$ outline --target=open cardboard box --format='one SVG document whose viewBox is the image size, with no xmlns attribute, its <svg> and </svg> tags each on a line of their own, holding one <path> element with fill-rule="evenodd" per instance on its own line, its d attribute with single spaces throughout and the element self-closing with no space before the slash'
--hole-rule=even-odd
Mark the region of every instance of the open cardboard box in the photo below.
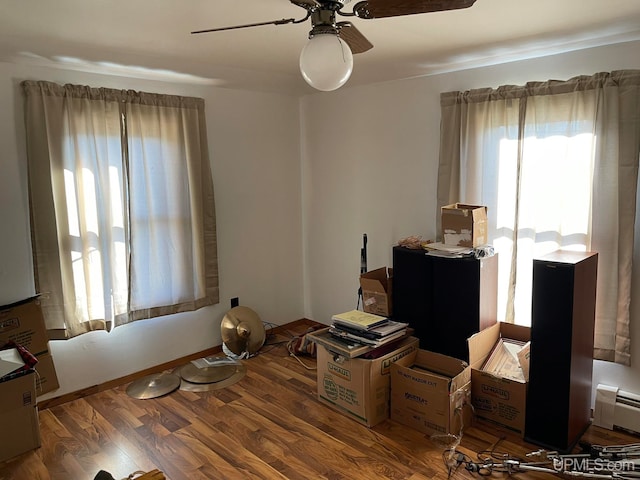
<svg viewBox="0 0 640 480">
<path fill-rule="evenodd" d="M 389 418 L 390 402 L 390 366 L 395 363 L 406 365 L 412 364 L 418 349 L 418 338 L 408 337 L 394 344 L 393 350 L 373 359 L 346 356 L 341 349 L 333 349 L 328 342 L 317 342 L 317 392 L 319 400 L 360 423 L 371 427 Z M 371 348 L 366 352 L 371 354 Z"/>
<path fill-rule="evenodd" d="M 37 296 L 22 301 L 0 307 L 0 347 L 11 341 L 22 346 L 39 360 L 35 367 L 37 374 L 36 394 L 40 395 L 59 388 L 59 384 L 54 365 L 53 359 L 48 346 L 48 336 L 39 299 Z"/>
<path fill-rule="evenodd" d="M 361 274 L 360 279 L 360 285 L 362 289 L 363 301 L 363 311 L 387 317 L 392 316 L 392 288 L 393 268 L 383 267 Z"/>
<path fill-rule="evenodd" d="M 441 222 L 443 237 L 442 243 L 455 246 L 474 248 L 488 244 L 487 212 L 487 206 L 471 205 L 460 203 L 457 203 L 441 207 Z"/>
<path fill-rule="evenodd" d="M 493 350 L 500 338 L 516 340 L 525 343 L 530 341 L 530 327 L 500 322 L 475 334 L 468 339 L 470 365 L 471 369 L 471 397 L 476 416 L 499 424 L 523 436 L 525 427 L 527 382 L 500 377 L 482 370 L 486 360 Z"/>
<path fill-rule="evenodd" d="M 425 350 L 418 350 L 414 364 L 405 366 L 398 363 L 391 365 L 391 419 L 427 434 L 459 434 L 462 429 L 470 425 L 472 420 L 472 412 L 470 407 L 471 369 L 464 361 L 448 356 Z"/>
</svg>

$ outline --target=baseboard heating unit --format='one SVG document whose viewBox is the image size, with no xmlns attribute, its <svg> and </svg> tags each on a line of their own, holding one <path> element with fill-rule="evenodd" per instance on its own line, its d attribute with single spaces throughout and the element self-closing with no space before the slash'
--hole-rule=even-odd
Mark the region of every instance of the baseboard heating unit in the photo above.
<svg viewBox="0 0 640 480">
<path fill-rule="evenodd" d="M 640 395 L 620 390 L 616 387 L 600 384 L 597 386 L 594 413 L 593 424 L 605 428 L 612 430 L 617 427 L 631 432 L 640 433 Z"/>
</svg>

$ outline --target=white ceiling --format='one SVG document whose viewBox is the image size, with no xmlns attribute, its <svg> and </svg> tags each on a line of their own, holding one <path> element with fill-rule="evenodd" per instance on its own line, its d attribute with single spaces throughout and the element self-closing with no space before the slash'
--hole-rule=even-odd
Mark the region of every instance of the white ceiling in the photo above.
<svg viewBox="0 0 640 480">
<path fill-rule="evenodd" d="M 300 76 L 298 68 L 299 54 L 306 42 L 310 23 L 265 26 L 191 36 L 190 31 L 295 17 L 303 18 L 306 11 L 284 0 L 0 0 L 0 61 L 41 65 L 53 65 L 77 70 L 118 74 L 133 77 L 214 84 L 227 87 L 296 93 L 312 92 Z M 470 9 L 370 20 L 349 18 L 375 47 L 370 51 L 354 56 L 354 71 L 347 85 L 358 85 L 450 71 L 596 46 L 640 39 L 640 0 L 478 0 Z"/>
</svg>

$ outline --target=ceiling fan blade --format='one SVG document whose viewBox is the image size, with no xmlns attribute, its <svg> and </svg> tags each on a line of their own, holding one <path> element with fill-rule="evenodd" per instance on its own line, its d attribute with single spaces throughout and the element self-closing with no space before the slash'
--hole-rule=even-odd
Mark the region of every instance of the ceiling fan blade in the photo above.
<svg viewBox="0 0 640 480">
<path fill-rule="evenodd" d="M 264 22 L 255 23 L 224 27 L 192 31 L 191 34 L 196 34 L 213 32 L 254 27 L 258 26 L 271 25 L 280 25 L 292 23 L 297 22 L 293 17 L 288 19 L 283 19 Z"/>
<path fill-rule="evenodd" d="M 365 0 L 354 5 L 354 13 L 360 18 L 370 19 L 399 16 L 444 11 L 471 7 L 477 0 L 400 0 L 396 1 L 392 0 Z"/>
<path fill-rule="evenodd" d="M 339 37 L 347 43 L 353 54 L 363 53 L 373 48 L 373 44 L 350 22 L 339 22 L 335 25 L 338 27 Z"/>
</svg>

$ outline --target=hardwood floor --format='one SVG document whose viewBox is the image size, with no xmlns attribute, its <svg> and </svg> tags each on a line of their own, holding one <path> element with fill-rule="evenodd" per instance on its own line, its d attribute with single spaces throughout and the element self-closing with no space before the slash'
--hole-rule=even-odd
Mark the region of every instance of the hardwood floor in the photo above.
<svg viewBox="0 0 640 480">
<path fill-rule="evenodd" d="M 443 461 L 443 450 L 423 434 L 388 420 L 371 429 L 363 426 L 322 404 L 316 398 L 316 372 L 307 369 L 287 352 L 286 340 L 305 331 L 306 325 L 300 323 L 295 330 L 285 330 L 269 336 L 259 355 L 244 361 L 247 372 L 240 381 L 223 389 L 200 393 L 178 390 L 159 398 L 143 400 L 131 398 L 126 392 L 126 384 L 58 405 L 40 411 L 42 447 L 0 464 L 0 480 L 92 480 L 100 469 L 120 480 L 137 471 L 161 470 L 168 480 L 231 479 L 351 479 L 355 480 L 396 479 L 420 480 L 448 478 L 448 471 Z M 459 450 L 475 460 L 478 452 L 492 448 L 522 458 L 537 447 L 525 444 L 516 437 L 486 425 L 474 425 L 465 431 Z M 592 427 L 584 438 L 594 443 L 611 444 L 638 442 L 633 437 Z M 455 479 L 482 478 L 460 466 L 451 477 Z M 559 478 L 553 474 L 519 473 L 516 478 Z M 314 368 L 316 359 L 301 356 L 302 362 Z M 491 478 L 508 478 L 505 473 L 494 472 Z"/>
</svg>

